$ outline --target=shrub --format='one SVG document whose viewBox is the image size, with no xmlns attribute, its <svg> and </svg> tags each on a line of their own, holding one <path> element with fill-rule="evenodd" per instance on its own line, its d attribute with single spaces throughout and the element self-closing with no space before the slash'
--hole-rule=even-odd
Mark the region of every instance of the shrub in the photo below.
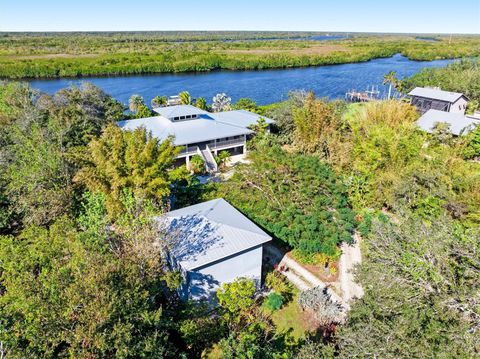
<svg viewBox="0 0 480 359">
<path fill-rule="evenodd" d="M 315 288 L 299 293 L 298 302 L 302 309 L 311 311 L 317 321 L 318 321 L 320 325 L 327 325 L 331 323 L 339 323 L 343 321 L 344 317 L 344 309 L 341 304 L 333 301 L 330 295 L 325 287 L 315 287 Z"/>
<path fill-rule="evenodd" d="M 294 289 L 292 285 L 288 282 L 286 280 L 280 273 L 276 272 L 271 272 L 266 275 L 265 282 L 267 286 L 275 292 L 281 294 L 284 298 L 288 300 L 292 296 Z"/>
<path fill-rule="evenodd" d="M 280 294 L 274 292 L 270 294 L 269 294 L 263 303 L 263 307 L 272 312 L 279 310 L 282 306 L 284 302 L 284 297 Z"/>
<path fill-rule="evenodd" d="M 194 155 L 190 160 L 190 167 L 189 169 L 194 172 L 192 173 L 199 174 L 203 174 L 205 171 L 205 162 L 202 157 L 198 155 Z"/>
</svg>

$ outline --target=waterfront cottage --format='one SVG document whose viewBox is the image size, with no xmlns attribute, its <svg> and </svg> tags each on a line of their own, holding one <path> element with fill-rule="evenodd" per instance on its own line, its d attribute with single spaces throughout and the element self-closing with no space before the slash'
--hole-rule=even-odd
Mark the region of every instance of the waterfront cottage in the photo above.
<svg viewBox="0 0 480 359">
<path fill-rule="evenodd" d="M 182 277 L 182 284 L 180 292 L 182 298 L 196 300 L 213 298 L 216 291 L 222 283 L 231 282 L 240 277 L 252 278 L 259 288 L 261 282 L 263 245 L 271 241 L 271 237 L 226 201 L 220 198 L 169 212 L 159 219 L 165 229 L 165 233 L 173 239 L 172 249 L 168 256 L 172 268 L 180 270 Z"/>
<path fill-rule="evenodd" d="M 430 109 L 447 112 L 454 113 L 464 114 L 467 106 L 468 98 L 461 93 L 443 91 L 437 88 L 425 88 L 417 87 L 408 94 L 411 96 L 411 104 L 414 105 L 421 114 L 425 113 Z"/>
<path fill-rule="evenodd" d="M 178 164 L 186 163 L 188 167 L 191 156 L 198 155 L 204 159 L 207 171 L 214 172 L 218 169 L 214 157 L 221 151 L 228 151 L 231 156 L 244 156 L 246 152 L 246 139 L 254 132 L 248 128 L 256 123 L 263 117 L 267 125 L 273 124 L 273 120 L 258 115 L 244 110 L 239 110 L 211 113 L 190 105 L 179 105 L 156 108 L 152 109 L 159 115 L 153 117 L 120 121 L 117 123 L 123 130 L 132 130 L 143 126 L 155 137 L 163 141 L 170 136 L 174 137 L 173 143 L 177 146 L 183 146 L 182 150 L 177 157 Z"/>
</svg>

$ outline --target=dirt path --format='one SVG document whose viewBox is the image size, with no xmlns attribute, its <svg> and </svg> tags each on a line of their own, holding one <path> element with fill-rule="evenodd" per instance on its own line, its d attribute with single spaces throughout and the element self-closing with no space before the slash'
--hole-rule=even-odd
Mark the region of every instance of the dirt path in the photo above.
<svg viewBox="0 0 480 359">
<path fill-rule="evenodd" d="M 350 245 L 343 243 L 341 247 L 342 253 L 339 263 L 339 276 L 338 280 L 341 291 L 342 297 L 344 301 L 350 303 L 357 298 L 361 298 L 364 293 L 363 289 L 355 280 L 353 271 L 354 273 L 355 266 L 361 264 L 362 259 L 361 254 L 361 239 L 360 235 L 356 233 L 354 236 L 354 244 Z"/>
</svg>

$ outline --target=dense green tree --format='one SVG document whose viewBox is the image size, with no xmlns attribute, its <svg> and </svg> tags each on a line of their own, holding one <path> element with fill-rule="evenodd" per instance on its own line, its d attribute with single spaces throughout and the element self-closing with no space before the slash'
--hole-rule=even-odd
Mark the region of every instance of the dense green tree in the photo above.
<svg viewBox="0 0 480 359">
<path fill-rule="evenodd" d="M 205 165 L 205 161 L 202 156 L 198 155 L 195 155 L 191 157 L 189 165 L 189 169 L 195 174 L 204 174 L 206 170 Z"/>
<path fill-rule="evenodd" d="M 235 315 L 248 309 L 254 302 L 253 298 L 256 290 L 254 281 L 244 278 L 240 278 L 230 283 L 224 283 L 217 292 L 217 297 L 220 305 L 231 313 Z"/>
<path fill-rule="evenodd" d="M 182 105 L 189 105 L 192 103 L 192 99 L 189 92 L 187 91 L 183 91 L 179 93 L 179 95 L 180 101 Z"/>
<path fill-rule="evenodd" d="M 140 105 L 138 108 L 138 109 L 135 114 L 135 118 L 146 118 L 151 117 L 155 114 L 145 105 Z"/>
<path fill-rule="evenodd" d="M 75 166 L 70 160 L 71 154 L 77 149 L 87 144 L 91 138 L 99 135 L 105 125 L 121 118 L 124 108 L 104 92 L 90 84 L 85 83 L 78 87 L 72 87 L 58 91 L 53 96 L 41 95 L 26 85 L 13 83 L 0 85 L 0 140 L 2 144 L 0 148 L 0 157 L 3 163 L 0 170 L 0 178 L 1 198 L 5 205 L 1 216 L 3 229 L 14 224 L 19 225 L 23 218 L 25 223 L 47 224 L 53 221 L 59 216 L 69 212 L 73 204 L 73 189 L 71 185 L 71 179 L 75 171 Z"/>
<path fill-rule="evenodd" d="M 67 147 L 80 146 L 84 146 L 94 137 L 98 136 L 107 124 L 123 119 L 124 108 L 121 104 L 110 96 L 106 94 L 99 88 L 90 83 L 86 82 L 77 87 L 73 86 L 65 89 L 60 90 L 54 94 L 50 103 L 44 100 L 42 106 L 46 107 L 51 117 L 62 137 L 62 144 Z"/>
<path fill-rule="evenodd" d="M 81 156 L 82 167 L 75 176 L 76 181 L 85 185 L 91 192 L 103 192 L 106 196 L 106 203 L 109 213 L 113 215 L 121 212 L 123 208 L 121 201 L 121 197 L 125 189 L 131 190 L 138 200 L 150 199 L 155 200 L 159 205 L 163 203 L 171 193 L 172 183 L 187 177 L 185 167 L 173 168 L 173 162 L 180 149 L 174 146 L 170 139 L 162 142 L 148 134 L 143 127 L 134 131 L 124 131 L 114 125 L 109 125 L 99 138 L 92 141 Z"/>
<path fill-rule="evenodd" d="M 66 150 L 62 145 L 57 131 L 46 128 L 36 123 L 31 123 L 28 129 L 22 129 L 18 126 L 12 126 L 10 133 L 11 144 L 2 150 L 9 159 L 7 167 L 4 169 L 3 178 L 5 182 L 5 192 L 16 212 L 21 215 L 26 224 L 47 224 L 62 215 L 68 213 L 72 205 L 72 192 L 71 179 L 73 175 L 73 170 L 66 158 Z"/>
<path fill-rule="evenodd" d="M 479 158 L 480 156 L 480 126 L 478 126 L 469 136 L 469 140 L 468 145 L 465 151 L 465 154 L 467 158 Z"/>
<path fill-rule="evenodd" d="M 202 110 L 207 110 L 207 103 L 205 98 L 204 97 L 200 97 L 195 100 L 195 106 Z"/>
<path fill-rule="evenodd" d="M 151 101 L 151 102 L 152 107 L 159 107 L 166 106 L 167 102 L 167 97 L 165 96 L 155 96 Z"/>
<path fill-rule="evenodd" d="M 145 105 L 143 97 L 137 94 L 133 94 L 129 99 L 129 108 L 132 112 L 136 113 L 140 107 L 140 106 Z"/>
<path fill-rule="evenodd" d="M 256 102 L 253 100 L 249 98 L 240 98 L 233 106 L 233 108 L 239 110 L 245 110 L 253 112 L 256 112 L 258 108 Z"/>
<path fill-rule="evenodd" d="M 266 116 L 275 120 L 274 130 L 277 134 L 279 139 L 282 143 L 289 144 L 293 143 L 293 136 L 295 129 L 295 124 L 293 114 L 294 109 L 303 107 L 308 96 L 308 93 L 303 91 L 296 91 L 294 92 L 290 92 L 288 96 L 288 100 L 277 104 L 272 108 L 267 109 L 265 114 Z"/>
<path fill-rule="evenodd" d="M 316 99 L 313 93 L 309 93 L 303 106 L 298 108 L 293 109 L 293 118 L 295 125 L 295 130 L 293 134 L 294 144 L 301 152 L 306 153 L 316 152 L 322 155 L 324 158 L 329 159 L 332 153 L 340 152 L 336 147 L 342 147 L 342 143 L 339 139 L 342 133 L 341 128 L 343 124 L 340 115 L 338 114 L 334 103 Z"/>
<path fill-rule="evenodd" d="M 80 221 L 81 230 L 77 229 L 73 221 L 65 218 L 58 220 L 47 229 L 36 226 L 27 227 L 17 238 L 10 236 L 0 237 L 0 341 L 9 357 L 42 357 L 47 358 L 70 357 L 114 357 L 123 358 L 175 356 L 176 349 L 170 344 L 168 331 L 171 325 L 166 308 L 164 277 L 165 271 L 160 258 L 162 249 L 158 225 L 151 220 L 152 212 L 146 207 L 141 208 L 125 196 L 125 211 L 112 226 L 106 217 L 103 196 L 91 195 L 86 197 L 84 213 Z"/>
<path fill-rule="evenodd" d="M 215 160 L 217 163 L 219 167 L 223 167 L 227 164 L 230 157 L 230 153 L 228 151 L 224 150 L 222 151 L 220 151 L 216 157 L 215 155 Z"/>
<path fill-rule="evenodd" d="M 478 228 L 465 228 L 444 216 L 437 218 L 432 225 L 423 223 L 407 212 L 401 210 L 389 222 L 375 221 L 371 233 L 365 243 L 366 260 L 361 266 L 359 276 L 365 290 L 365 296 L 354 306 L 349 314 L 347 325 L 340 328 L 338 335 L 340 347 L 340 357 L 349 358 L 367 355 L 372 356 L 405 358 L 422 357 L 458 357 L 471 358 L 477 356 L 480 349 L 478 330 L 480 323 L 478 294 L 480 279 L 480 271 L 477 264 L 480 239 Z"/>
</svg>

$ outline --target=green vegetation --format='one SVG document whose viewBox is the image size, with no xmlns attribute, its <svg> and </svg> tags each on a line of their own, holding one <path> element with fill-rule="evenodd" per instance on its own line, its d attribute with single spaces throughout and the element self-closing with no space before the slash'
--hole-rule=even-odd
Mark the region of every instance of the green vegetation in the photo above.
<svg viewBox="0 0 480 359">
<path fill-rule="evenodd" d="M 249 144 L 250 164 L 237 165 L 230 181 L 203 185 L 183 167 L 174 170 L 173 159 L 177 151 L 169 140 L 160 143 L 142 130 L 125 133 L 112 124 L 123 117 L 124 107 L 94 86 L 70 87 L 50 96 L 37 93 L 26 85 L 7 83 L 0 85 L 0 284 L 0 355 L 13 358 L 36 357 L 175 358 L 208 356 L 222 358 L 348 358 L 364 356 L 402 358 L 431 357 L 476 357 L 480 351 L 479 322 L 480 182 L 479 129 L 463 137 L 449 136 L 441 126 L 433 134 L 422 133 L 414 124 L 419 115 L 409 104 L 394 100 L 351 105 L 321 100 L 308 93 L 294 93 L 283 103 L 260 107 L 247 99 L 231 106 L 247 106 L 278 121 L 270 134 L 257 125 L 258 134 Z M 222 286 L 218 293 L 218 307 L 213 308 L 203 303 L 180 302 L 175 290 L 180 284 L 180 273 L 170 271 L 161 256 L 176 240 L 166 235 L 152 218 L 161 214 L 173 203 L 180 206 L 221 195 L 274 236 L 276 241 L 290 247 L 300 260 L 326 263 L 339 256 L 339 243 L 351 241 L 354 229 L 362 234 L 363 261 L 357 273 L 366 295 L 354 303 L 344 322 L 339 323 L 339 309 L 315 289 L 298 293 L 277 270 L 265 274 L 266 297 L 256 294 L 254 282 L 243 278 Z M 465 92 L 476 100 L 478 69 L 475 63 L 464 62 L 439 70 L 425 72 L 405 81 L 403 85 L 430 84 Z M 134 113 L 145 104 L 136 97 L 129 104 Z M 220 95 L 216 106 L 230 106 L 228 99 Z"/>
<path fill-rule="evenodd" d="M 171 170 L 171 158 L 177 151 L 169 141 L 159 143 L 141 131 L 126 133 L 111 124 L 123 115 L 123 107 L 99 89 L 89 85 L 61 90 L 52 96 L 40 95 L 25 85 L 10 83 L 0 85 L 1 156 L 0 191 L 2 195 L 0 253 L 0 355 L 14 358 L 31 357 L 178 357 L 186 348 L 173 343 L 178 327 L 171 324 L 177 312 L 174 288 L 180 283 L 178 274 L 170 271 L 161 259 L 161 253 L 173 243 L 163 237 L 153 216 L 161 214 L 171 192 L 178 192 L 175 173 L 182 173 L 182 169 Z M 188 183 L 182 176 L 182 187 Z"/>
<path fill-rule="evenodd" d="M 284 303 L 284 299 L 282 295 L 274 292 L 270 294 L 269 294 L 263 303 L 263 307 L 272 312 L 278 311 L 282 306 Z"/>
<path fill-rule="evenodd" d="M 100 137 L 91 141 L 78 159 L 81 167 L 74 177 L 75 181 L 86 186 L 89 191 L 104 193 L 106 198 L 106 208 L 111 215 L 123 212 L 122 197 L 126 191 L 131 191 L 137 199 L 154 201 L 167 198 L 171 194 L 171 184 L 184 179 L 188 176 L 184 167 L 172 169 L 173 162 L 180 149 L 173 146 L 170 139 L 162 142 L 148 134 L 143 127 L 131 132 L 125 132 L 117 126 L 110 124 L 104 130 Z"/>
<path fill-rule="evenodd" d="M 205 161 L 200 155 L 196 154 L 192 156 L 190 160 L 190 167 L 189 167 L 192 172 L 196 174 L 201 174 L 205 173 Z"/>
<path fill-rule="evenodd" d="M 333 257 L 338 253 L 338 244 L 343 241 L 351 242 L 351 233 L 355 225 L 353 211 L 349 208 L 346 189 L 331 169 L 316 156 L 288 153 L 282 150 L 280 146 L 267 136 L 256 143 L 256 149 L 249 154 L 252 164 L 239 166 L 236 170 L 234 176 L 227 182 L 213 185 L 209 194 L 212 198 L 223 197 L 242 211 L 254 221 L 268 230 L 278 239 L 308 256 L 321 252 Z"/>
<path fill-rule="evenodd" d="M 365 259 L 360 271 L 359 279 L 366 290 L 365 296 L 353 306 L 345 324 L 339 327 L 332 344 L 307 343 L 300 353 L 306 352 L 311 357 L 361 357 L 367 353 L 384 357 L 435 357 L 447 354 L 458 357 L 474 357 L 480 348 L 478 337 L 478 287 L 480 272 L 475 264 L 478 251 L 480 227 L 480 167 L 478 162 L 464 160 L 473 157 L 469 151 L 475 148 L 477 132 L 465 137 L 446 137 L 440 132 L 426 134 L 417 129 L 414 122 L 419 116 L 410 105 L 395 101 L 386 101 L 345 107 L 341 104 L 329 103 L 300 94 L 293 94 L 290 100 L 271 109 L 271 114 L 280 114 L 278 123 L 280 138 L 289 152 L 311 153 L 321 158 L 345 179 L 350 203 L 367 226 L 363 229 Z M 309 298 L 319 300 L 319 294 Z M 450 67 L 449 74 L 457 67 Z"/>
<path fill-rule="evenodd" d="M 118 75 L 148 73 L 164 73 L 194 71 L 208 71 L 221 69 L 238 70 L 312 66 L 367 61 L 374 58 L 387 57 L 400 53 L 414 60 L 428 60 L 479 56 L 480 37 L 472 36 L 438 37 L 438 41 L 433 42 L 421 41 L 412 36 L 374 35 L 361 34 L 341 40 L 329 41 L 314 41 L 307 39 L 313 33 L 228 33 L 224 34 L 208 33 L 154 33 L 135 33 L 3 34 L 0 38 L 0 78 L 74 77 L 79 76 Z M 226 41 L 230 39 L 242 39 L 242 41 Z M 263 40 L 274 37 L 278 40 Z"/>
</svg>

